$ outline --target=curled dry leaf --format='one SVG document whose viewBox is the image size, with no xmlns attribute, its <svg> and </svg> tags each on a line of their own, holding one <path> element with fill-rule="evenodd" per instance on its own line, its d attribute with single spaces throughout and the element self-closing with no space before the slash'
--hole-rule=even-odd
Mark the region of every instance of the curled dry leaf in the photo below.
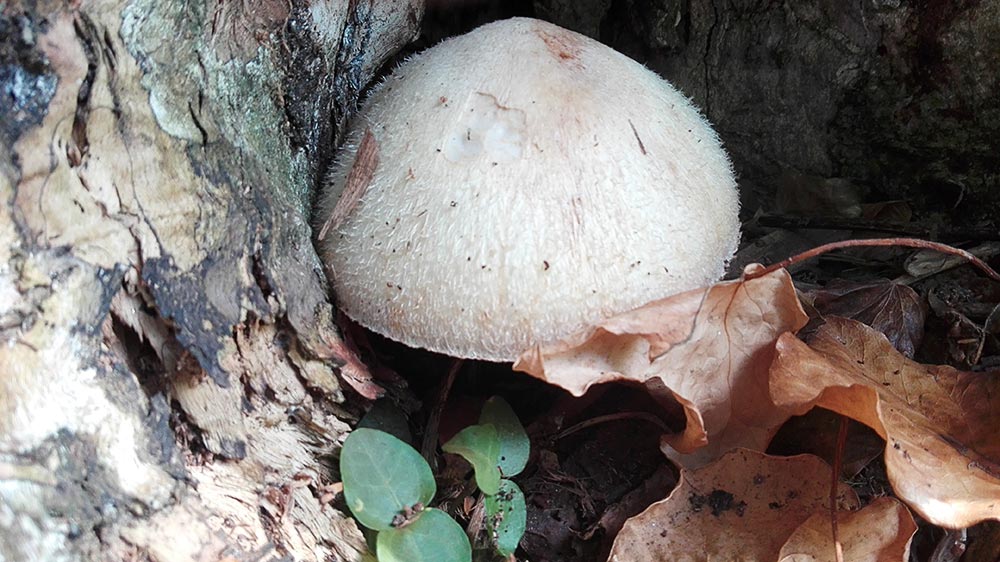
<svg viewBox="0 0 1000 562">
<path fill-rule="evenodd" d="M 892 200 L 873 203 L 861 204 L 862 218 L 868 221 L 872 221 L 876 224 L 885 224 L 887 223 L 901 225 L 911 222 L 913 212 L 911 207 L 906 201 L 900 200 Z"/>
<path fill-rule="evenodd" d="M 886 280 L 862 283 L 835 280 L 822 289 L 812 293 L 813 306 L 824 316 L 839 316 L 859 321 L 884 334 L 896 349 L 911 359 L 923 338 L 926 313 L 922 298 L 909 286 Z"/>
<path fill-rule="evenodd" d="M 925 351 L 933 357 L 941 357 L 941 361 L 945 361 L 957 367 L 970 367 L 980 363 L 987 336 L 984 330 L 989 324 L 989 316 L 982 327 L 970 318 L 966 313 L 971 302 L 980 300 L 960 287 L 944 284 L 933 288 L 927 294 L 927 299 L 930 309 L 937 318 L 947 326 L 942 337 L 937 338 Z"/>
<path fill-rule="evenodd" d="M 684 408 L 687 424 L 683 434 L 664 437 L 671 449 L 665 452 L 684 466 L 695 467 L 715 459 L 722 452 L 738 446 L 762 449 L 789 414 L 773 405 L 767 393 L 767 372 L 773 356 L 774 344 L 780 334 L 801 328 L 807 321 L 787 272 L 779 270 L 758 278 L 727 282 L 662 299 L 604 321 L 593 328 L 551 346 L 526 352 L 514 367 L 580 396 L 594 384 L 612 381 L 642 382 L 654 397 L 665 402 L 678 401 Z"/>
<path fill-rule="evenodd" d="M 882 497 L 859 511 L 838 513 L 839 538 L 843 549 L 843 559 L 852 562 L 906 562 L 909 558 L 910 542 L 917 526 L 907 507 L 892 498 Z M 832 562 L 836 560 L 829 513 L 815 513 L 795 530 L 781 549 L 778 562 Z"/>
<path fill-rule="evenodd" d="M 904 268 L 909 275 L 915 278 L 922 278 L 937 274 L 953 268 L 968 264 L 968 260 L 958 255 L 943 253 L 937 251 L 924 249 L 914 253 L 904 262 Z M 983 243 L 968 249 L 968 252 L 984 260 L 990 259 L 1000 254 L 1000 242 L 991 241 Z"/>
<path fill-rule="evenodd" d="M 628 521 L 616 538 L 608 562 L 680 561 L 694 562 L 719 560 L 757 562 L 777 560 L 782 546 L 799 526 L 815 514 L 828 514 L 831 471 L 830 466 L 814 456 L 776 457 L 744 449 L 738 449 L 697 470 L 682 470 L 679 484 L 669 496 Z M 844 510 L 857 507 L 857 498 L 849 487 L 841 485 L 838 505 Z"/>
<path fill-rule="evenodd" d="M 996 374 L 965 372 L 946 366 L 927 366 L 905 359 L 881 334 L 857 322 L 840 318 L 830 318 L 807 345 L 788 333 L 780 338 L 771 375 L 771 395 L 776 403 L 794 408 L 801 414 L 816 405 L 844 414 L 875 429 L 886 440 L 885 459 L 888 476 L 897 496 L 934 524 L 950 528 L 967 527 L 986 519 L 1000 519 L 1000 389 L 1000 379 Z"/>
</svg>

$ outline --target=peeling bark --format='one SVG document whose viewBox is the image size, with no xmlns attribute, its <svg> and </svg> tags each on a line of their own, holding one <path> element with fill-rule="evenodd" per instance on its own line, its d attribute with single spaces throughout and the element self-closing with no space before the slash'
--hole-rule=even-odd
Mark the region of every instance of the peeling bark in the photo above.
<svg viewBox="0 0 1000 562">
<path fill-rule="evenodd" d="M 374 3 L 336 1 L 243 3 L 97 0 L 68 5 L 51 2 L 5 4 L 0 15 L 0 199 L 0 339 L 0 560 L 194 560 L 243 559 L 358 560 L 366 546 L 354 522 L 323 501 L 322 487 L 337 478 L 329 458 L 350 426 L 341 381 L 366 377 L 336 332 L 324 274 L 311 244 L 310 200 L 348 111 L 382 62 L 415 36 L 424 9 L 421 0 Z"/>
</svg>

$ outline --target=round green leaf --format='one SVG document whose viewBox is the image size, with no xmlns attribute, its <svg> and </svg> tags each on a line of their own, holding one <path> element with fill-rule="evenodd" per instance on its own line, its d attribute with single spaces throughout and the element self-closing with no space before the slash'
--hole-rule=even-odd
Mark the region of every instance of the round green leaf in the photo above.
<svg viewBox="0 0 1000 562">
<path fill-rule="evenodd" d="M 487 401 L 483 407 L 479 421 L 480 424 L 491 424 L 496 427 L 500 444 L 499 467 L 504 477 L 509 477 L 519 474 L 526 466 L 530 451 L 530 441 L 520 421 L 508 403 L 502 397 L 494 396 Z"/>
<path fill-rule="evenodd" d="M 491 424 L 481 424 L 467 427 L 442 446 L 444 451 L 462 456 L 473 466 L 477 485 L 485 494 L 494 494 L 498 491 L 501 476 L 498 462 L 500 451 L 500 446 L 496 428 Z"/>
<path fill-rule="evenodd" d="M 444 512 L 432 508 L 424 511 L 416 519 L 405 526 L 380 532 L 377 538 L 377 555 L 379 562 L 471 562 L 472 555 L 469 541 L 462 527 Z"/>
<path fill-rule="evenodd" d="M 485 497 L 485 505 L 487 516 L 487 523 L 491 532 L 491 538 L 498 551 L 506 557 L 512 554 L 518 545 L 526 529 L 526 505 L 523 493 L 514 482 L 504 479 L 501 483 L 497 494 Z"/>
<path fill-rule="evenodd" d="M 406 508 L 410 508 L 419 503 L 427 505 L 436 493 L 436 484 L 430 468 L 422 457 L 410 446 L 388 433 L 368 428 L 361 428 L 353 431 L 348 437 L 341 451 L 340 468 L 346 502 L 357 520 L 366 527 L 380 531 L 390 529 L 393 518 Z"/>
</svg>

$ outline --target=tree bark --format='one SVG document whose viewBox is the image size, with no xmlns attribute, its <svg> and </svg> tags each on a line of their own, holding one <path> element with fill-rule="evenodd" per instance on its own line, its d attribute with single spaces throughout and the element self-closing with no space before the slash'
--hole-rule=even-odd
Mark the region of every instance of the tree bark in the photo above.
<svg viewBox="0 0 1000 562">
<path fill-rule="evenodd" d="M 834 178 L 839 189 L 865 201 L 900 199 L 909 202 L 918 218 L 938 223 L 998 228 L 1000 166 L 998 162 L 1000 123 L 1000 2 L 993 0 L 930 0 L 910 3 L 896 0 L 790 0 L 771 2 L 748 0 L 534 0 L 537 16 L 593 36 L 648 65 L 694 99 L 717 129 L 734 162 L 748 217 L 758 210 L 773 211 L 780 187 L 810 188 Z"/>
<path fill-rule="evenodd" d="M 423 11 L 422 1 L 364 2 L 344 1 L 184 2 L 172 0 L 4 3 L 0 20 L 0 200 L 0 374 L 0 560 L 197 560 L 242 559 L 359 560 L 366 546 L 355 523 L 328 504 L 324 487 L 337 479 L 331 457 L 352 418 L 341 383 L 347 381 L 364 395 L 377 392 L 337 335 L 324 273 L 311 244 L 310 201 L 350 108 L 386 58 L 415 37 Z"/>
</svg>

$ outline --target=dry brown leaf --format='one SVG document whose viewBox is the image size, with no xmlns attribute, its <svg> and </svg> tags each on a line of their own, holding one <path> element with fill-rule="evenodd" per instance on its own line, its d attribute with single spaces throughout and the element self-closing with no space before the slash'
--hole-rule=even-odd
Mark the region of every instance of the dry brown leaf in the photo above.
<svg viewBox="0 0 1000 562">
<path fill-rule="evenodd" d="M 859 217 L 862 212 L 861 202 L 862 198 L 861 187 L 847 179 L 835 177 L 831 178 L 812 175 L 790 170 L 786 170 L 776 180 L 775 207 L 778 212 L 785 215 L 833 217 Z"/>
<path fill-rule="evenodd" d="M 912 516 L 906 507 L 892 498 L 882 497 L 859 511 L 838 513 L 839 538 L 843 548 L 843 559 L 852 562 L 906 562 L 909 558 L 910 541 L 917 528 Z M 779 562 L 832 562 L 836 560 L 829 513 L 814 513 L 796 529 L 780 551 Z"/>
<path fill-rule="evenodd" d="M 763 449 L 778 426 L 787 419 L 788 413 L 774 407 L 767 392 L 768 368 L 772 360 L 774 343 L 782 332 L 799 330 L 807 322 L 787 272 L 780 270 L 755 279 L 725 282 L 660 300 L 606 320 L 590 330 L 553 345 L 525 353 L 513 367 L 579 395 L 595 384 L 620 380 L 644 383 L 653 396 L 663 401 L 678 401 L 685 410 L 687 424 L 683 433 L 664 438 L 673 449 L 664 451 L 684 466 L 695 467 L 715 459 L 721 453 L 736 446 Z"/>
<path fill-rule="evenodd" d="M 874 224 L 884 224 L 889 223 L 899 225 L 909 223 L 912 219 L 913 212 L 910 204 L 903 200 L 892 200 L 873 203 L 861 204 L 862 216 L 865 220 L 874 222 Z"/>
<path fill-rule="evenodd" d="M 823 316 L 839 316 L 859 321 L 883 333 L 897 350 L 912 359 L 923 337 L 926 313 L 922 298 L 910 286 L 886 280 L 861 283 L 835 279 L 825 287 L 812 293 L 812 304 Z"/>
<path fill-rule="evenodd" d="M 816 405 L 836 411 L 872 427 L 886 440 L 885 459 L 887 473 L 897 495 L 932 523 L 946 527 L 967 527 L 987 519 L 1000 519 L 1000 399 L 1000 379 L 996 374 L 965 372 L 946 366 L 926 366 L 909 360 L 899 354 L 881 334 L 857 322 L 840 318 L 831 318 L 816 333 L 808 346 L 790 334 L 781 336 L 771 374 L 771 393 L 776 403 L 796 408 L 801 413 Z"/>
<path fill-rule="evenodd" d="M 680 482 L 668 498 L 652 505 L 644 512 L 628 521 L 616 538 L 608 562 L 678 561 L 691 562 L 725 561 L 768 562 L 777 560 L 782 546 L 797 528 L 814 514 L 828 514 L 831 468 L 814 456 L 776 457 L 744 449 L 738 449 L 725 455 L 715 462 L 693 471 L 682 470 Z M 849 487 L 841 485 L 839 506 L 847 509 L 857 507 L 857 498 Z"/>
<path fill-rule="evenodd" d="M 941 357 L 940 361 L 961 368 L 968 368 L 980 363 L 987 335 L 984 329 L 989 327 L 990 322 L 988 314 L 985 323 L 981 326 L 970 318 L 968 313 L 972 312 L 973 304 L 977 307 L 987 303 L 959 287 L 948 284 L 943 284 L 933 288 L 927 292 L 927 299 L 930 309 L 944 327 L 943 334 L 931 342 L 924 354 L 932 357 Z"/>
<path fill-rule="evenodd" d="M 960 266 L 968 264 L 968 260 L 961 256 L 952 254 L 947 254 L 932 250 L 926 249 L 914 253 L 904 261 L 904 269 L 909 275 L 915 278 L 922 278 L 937 274 Z M 968 252 L 984 260 L 988 260 L 1000 254 L 1000 242 L 991 241 L 982 243 L 968 249 Z"/>
<path fill-rule="evenodd" d="M 842 415 L 822 408 L 815 408 L 804 415 L 792 417 L 776 433 L 766 451 L 771 455 L 788 456 L 799 454 L 809 454 L 819 457 L 831 465 L 835 463 L 839 453 L 842 478 L 849 480 L 855 477 L 876 458 L 881 457 L 884 451 L 884 441 L 874 430 L 863 424 L 849 419 L 846 437 L 842 444 L 839 437 Z M 872 493 L 878 495 L 877 488 L 873 487 Z M 887 481 L 884 488 L 888 488 Z"/>
</svg>

